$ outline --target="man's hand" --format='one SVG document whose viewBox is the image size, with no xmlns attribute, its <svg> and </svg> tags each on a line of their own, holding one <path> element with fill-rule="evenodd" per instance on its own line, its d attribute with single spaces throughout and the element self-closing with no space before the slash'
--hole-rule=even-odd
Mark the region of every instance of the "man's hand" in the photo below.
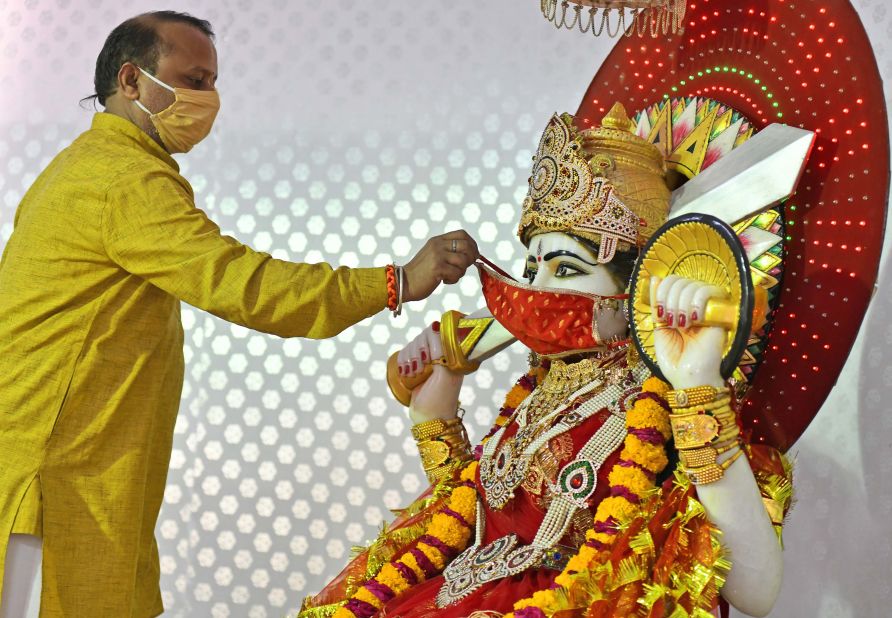
<svg viewBox="0 0 892 618">
<path fill-rule="evenodd" d="M 477 245 L 473 238 L 463 230 L 459 230 L 429 239 L 425 245 L 405 267 L 406 287 L 403 293 L 403 301 L 421 300 L 430 296 L 440 283 L 454 284 L 464 275 L 467 268 L 473 264 L 479 256 Z"/>
</svg>

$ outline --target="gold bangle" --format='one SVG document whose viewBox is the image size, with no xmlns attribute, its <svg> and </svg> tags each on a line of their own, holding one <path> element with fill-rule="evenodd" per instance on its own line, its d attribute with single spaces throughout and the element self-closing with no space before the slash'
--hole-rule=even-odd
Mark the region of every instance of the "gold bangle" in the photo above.
<svg viewBox="0 0 892 618">
<path fill-rule="evenodd" d="M 463 431 L 463 425 L 460 418 L 456 417 L 451 419 L 435 419 L 416 424 L 411 429 L 412 436 L 417 441 L 425 440 L 439 436 L 451 430 L 456 430 Z"/>
<path fill-rule="evenodd" d="M 680 450 L 695 448 L 721 443 L 734 437 L 739 433 L 739 429 L 733 418 L 726 415 L 717 416 L 709 413 L 699 414 L 669 415 L 670 424 L 676 448 Z"/>
<path fill-rule="evenodd" d="M 716 388 L 712 386 L 699 386 L 691 388 L 672 390 L 667 393 L 667 402 L 671 408 L 679 408 L 695 406 L 711 403 L 723 395 L 727 395 L 730 391 L 727 387 L 721 388 Z"/>
<path fill-rule="evenodd" d="M 672 408 L 672 413 L 679 414 L 694 413 L 698 411 L 709 411 L 726 408 L 726 407 L 730 409 L 730 396 L 724 397 L 708 403 L 694 405 L 682 408 Z"/>
<path fill-rule="evenodd" d="M 707 446 L 691 449 L 679 450 L 679 457 L 682 464 L 685 468 L 697 468 L 717 463 L 718 456 L 730 450 L 739 444 L 736 438 L 723 443 L 721 446 Z"/>
<path fill-rule="evenodd" d="M 470 442 L 460 416 L 449 420 L 435 419 L 412 426 L 412 434 L 416 441 L 422 465 L 430 482 L 434 484 L 452 476 L 457 467 L 471 460 L 472 456 Z"/>
<path fill-rule="evenodd" d="M 715 463 L 700 467 L 694 468 L 683 468 L 683 471 L 691 482 L 697 485 L 701 485 L 713 483 L 723 478 L 725 472 L 744 452 L 742 448 L 721 464 Z"/>
</svg>

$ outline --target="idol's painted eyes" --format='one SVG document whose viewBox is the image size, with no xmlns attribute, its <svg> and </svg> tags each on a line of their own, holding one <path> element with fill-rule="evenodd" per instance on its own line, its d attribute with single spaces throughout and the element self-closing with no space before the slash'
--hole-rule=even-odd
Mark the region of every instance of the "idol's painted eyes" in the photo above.
<svg viewBox="0 0 892 618">
<path fill-rule="evenodd" d="M 570 278 L 576 276 L 589 274 L 587 271 L 579 266 L 566 261 L 562 261 L 555 270 L 555 276 L 558 278 Z"/>
</svg>

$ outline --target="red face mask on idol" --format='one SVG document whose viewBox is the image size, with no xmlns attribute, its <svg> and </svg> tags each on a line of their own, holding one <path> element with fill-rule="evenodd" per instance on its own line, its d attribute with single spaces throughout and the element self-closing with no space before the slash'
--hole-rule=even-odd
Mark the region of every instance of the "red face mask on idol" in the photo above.
<svg viewBox="0 0 892 618">
<path fill-rule="evenodd" d="M 597 318 L 599 311 L 607 306 L 615 307 L 617 303 L 628 298 L 628 294 L 605 296 L 564 289 L 538 288 L 517 281 L 487 261 L 489 265 L 481 263 L 477 265 L 487 306 L 495 319 L 516 338 L 533 351 L 542 356 L 558 356 L 593 351 L 614 344 L 603 341 L 598 333 Z"/>
</svg>

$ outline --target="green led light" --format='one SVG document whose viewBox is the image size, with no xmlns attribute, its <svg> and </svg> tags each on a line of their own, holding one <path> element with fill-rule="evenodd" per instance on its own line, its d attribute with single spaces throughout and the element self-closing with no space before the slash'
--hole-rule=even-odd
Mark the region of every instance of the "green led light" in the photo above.
<svg viewBox="0 0 892 618">
<path fill-rule="evenodd" d="M 793 205 L 789 206 L 789 208 L 791 211 L 794 211 L 798 208 L 796 207 L 798 206 Z"/>
<path fill-rule="evenodd" d="M 787 242 L 791 242 L 792 241 L 792 237 L 790 236 L 786 236 L 785 238 Z"/>
<path fill-rule="evenodd" d="M 779 108 L 779 103 L 772 101 L 774 97 L 773 93 L 769 92 L 766 85 L 761 85 L 761 80 L 754 77 L 753 73 L 745 73 L 744 70 L 733 66 L 717 66 L 705 68 L 703 71 L 697 71 L 696 76 L 692 74 L 688 76 L 687 80 L 680 80 L 677 86 L 671 87 L 671 93 L 679 93 L 679 86 L 686 86 L 697 78 L 705 75 L 710 75 L 714 72 L 731 72 L 742 76 L 746 75 L 747 78 L 752 80 L 755 84 L 760 85 L 761 90 L 765 93 L 766 98 L 771 102 L 774 108 Z M 783 117 L 783 113 L 776 111 L 778 119 Z M 671 97 L 668 93 L 663 95 L 664 100 Z"/>
</svg>

